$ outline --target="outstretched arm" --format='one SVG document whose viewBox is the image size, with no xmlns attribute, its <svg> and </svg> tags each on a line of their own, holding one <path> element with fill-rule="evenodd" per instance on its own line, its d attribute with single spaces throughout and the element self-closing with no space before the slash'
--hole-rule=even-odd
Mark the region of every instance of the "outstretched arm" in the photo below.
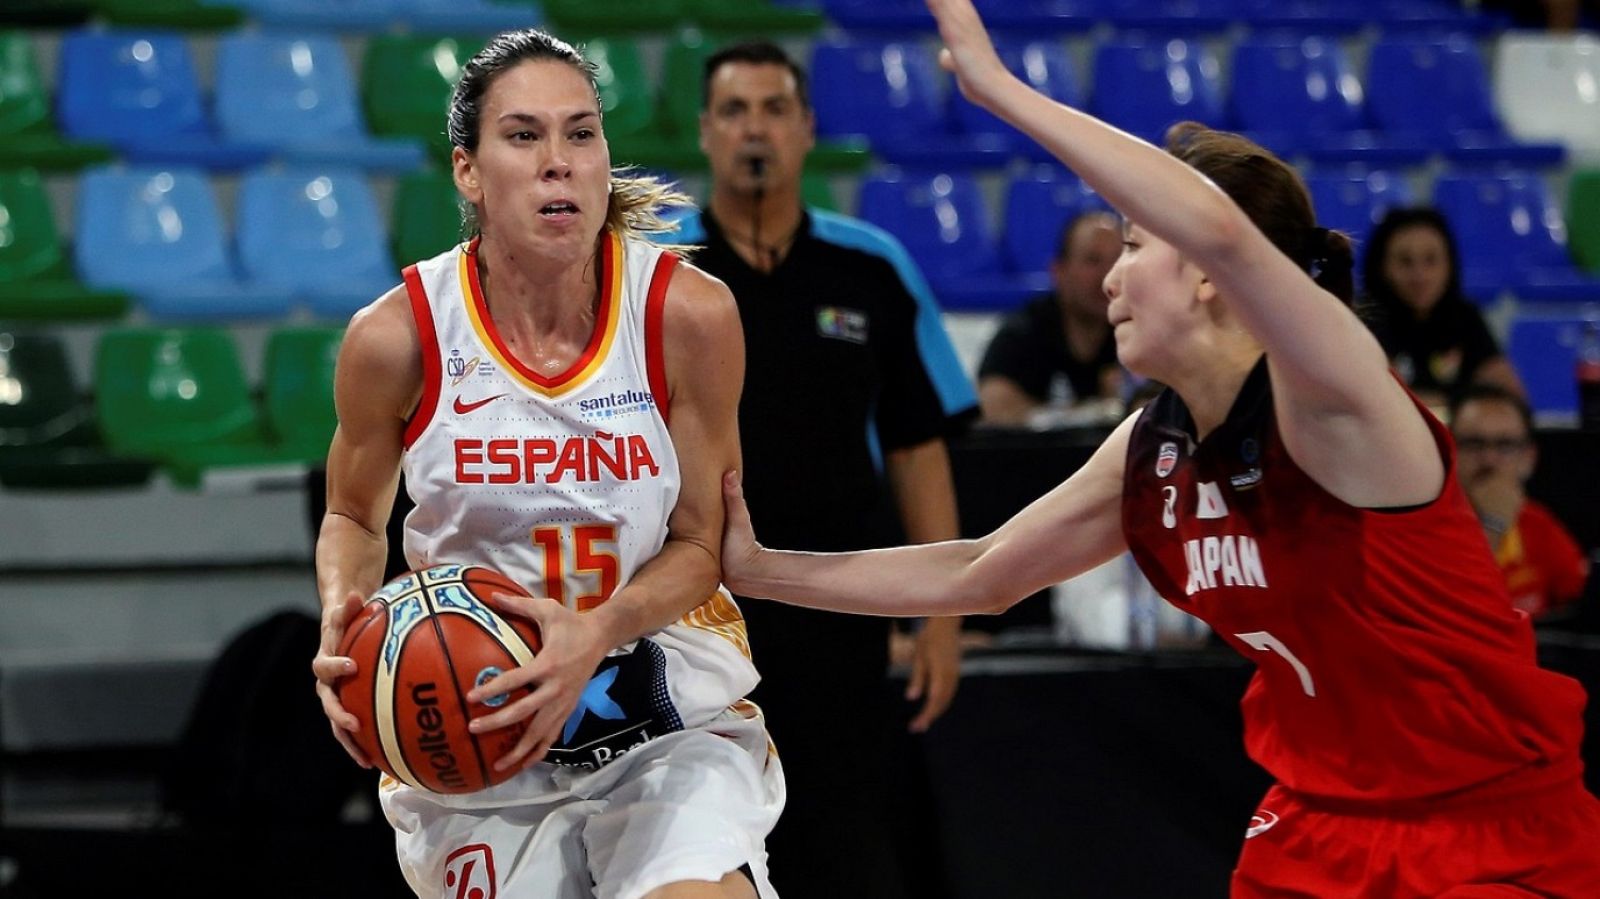
<svg viewBox="0 0 1600 899">
<path fill-rule="evenodd" d="M 1409 398 L 1389 373 L 1386 357 L 1369 331 L 1340 300 L 1323 290 L 1293 261 L 1277 250 L 1228 196 L 1195 169 L 1150 144 L 1033 91 L 1009 73 L 999 59 L 970 0 L 928 0 L 945 43 L 940 62 L 955 74 L 963 94 L 1028 134 L 1063 161 L 1130 220 L 1173 247 L 1203 270 L 1236 316 L 1267 351 L 1282 434 L 1293 457 L 1318 483 L 1345 501 L 1359 506 L 1398 505 L 1432 500 L 1442 484 L 1443 466 L 1429 431 Z"/>
<path fill-rule="evenodd" d="M 724 580 L 734 592 L 825 610 L 887 616 L 939 616 L 1000 612 L 1033 593 L 1098 566 L 1126 549 L 1121 526 L 1120 506 L 1128 442 L 1135 418 L 1127 419 L 1078 472 L 986 537 L 875 550 L 830 554 L 769 550 L 756 543 L 736 471 L 723 476 L 729 521 L 723 544 Z"/>
</svg>

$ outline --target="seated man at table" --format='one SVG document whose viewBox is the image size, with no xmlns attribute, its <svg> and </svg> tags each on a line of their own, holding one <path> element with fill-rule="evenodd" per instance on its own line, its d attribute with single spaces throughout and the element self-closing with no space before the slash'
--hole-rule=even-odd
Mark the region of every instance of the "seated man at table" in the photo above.
<svg viewBox="0 0 1600 899">
<path fill-rule="evenodd" d="M 1537 452 L 1532 436 L 1532 416 L 1525 400 L 1497 386 L 1480 385 L 1469 388 L 1454 405 L 1450 424 L 1458 447 L 1460 480 L 1482 523 L 1516 606 L 1538 618 L 1580 596 L 1588 576 L 1588 561 L 1574 538 L 1546 507 L 1526 496 L 1524 487 L 1537 462 Z"/>
<path fill-rule="evenodd" d="M 1121 250 L 1120 224 L 1112 214 L 1096 211 L 1077 216 L 1064 226 L 1050 270 L 1053 291 L 1035 298 L 1008 316 L 984 354 L 979 370 L 979 399 L 984 423 L 1016 427 L 1095 422 L 1097 409 L 1112 419 L 1121 412 L 1123 376 L 1106 313 L 1107 298 L 1101 285 Z"/>
</svg>

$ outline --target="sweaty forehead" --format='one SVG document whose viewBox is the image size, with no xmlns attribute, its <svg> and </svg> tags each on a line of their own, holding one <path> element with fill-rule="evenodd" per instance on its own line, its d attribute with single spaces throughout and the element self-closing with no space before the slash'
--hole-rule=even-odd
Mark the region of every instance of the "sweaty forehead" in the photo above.
<svg viewBox="0 0 1600 899">
<path fill-rule="evenodd" d="M 599 101 L 586 74 L 569 63 L 549 59 L 524 61 L 503 72 L 490 84 L 484 99 L 484 109 L 495 114 L 515 113 L 560 119 L 565 119 L 579 112 L 599 112 Z"/>
</svg>

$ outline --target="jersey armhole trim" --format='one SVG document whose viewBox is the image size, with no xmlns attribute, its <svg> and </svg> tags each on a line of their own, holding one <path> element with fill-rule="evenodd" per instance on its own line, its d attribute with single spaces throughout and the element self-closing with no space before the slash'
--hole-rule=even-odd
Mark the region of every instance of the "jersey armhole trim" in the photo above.
<svg viewBox="0 0 1600 899">
<path fill-rule="evenodd" d="M 427 427 L 434 416 L 441 390 L 442 372 L 438 341 L 430 306 L 416 266 L 412 265 L 403 269 L 403 276 L 418 334 L 423 366 L 423 387 L 420 401 L 405 429 L 403 436 L 403 447 L 408 450 Z"/>
<path fill-rule="evenodd" d="M 647 293 L 645 312 L 645 347 L 648 384 L 663 422 L 670 424 L 670 395 L 667 382 L 664 340 L 664 309 L 667 290 L 679 259 L 675 253 L 663 252 L 656 263 Z"/>
</svg>

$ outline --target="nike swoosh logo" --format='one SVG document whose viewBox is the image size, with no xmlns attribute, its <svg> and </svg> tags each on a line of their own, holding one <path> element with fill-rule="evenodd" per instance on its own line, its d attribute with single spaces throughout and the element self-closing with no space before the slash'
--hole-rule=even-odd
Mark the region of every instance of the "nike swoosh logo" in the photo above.
<svg viewBox="0 0 1600 899">
<path fill-rule="evenodd" d="M 463 402 L 462 398 L 458 396 L 454 399 L 453 408 L 456 414 L 464 415 L 505 396 L 505 394 L 491 396 L 477 401 L 469 403 Z"/>
</svg>

